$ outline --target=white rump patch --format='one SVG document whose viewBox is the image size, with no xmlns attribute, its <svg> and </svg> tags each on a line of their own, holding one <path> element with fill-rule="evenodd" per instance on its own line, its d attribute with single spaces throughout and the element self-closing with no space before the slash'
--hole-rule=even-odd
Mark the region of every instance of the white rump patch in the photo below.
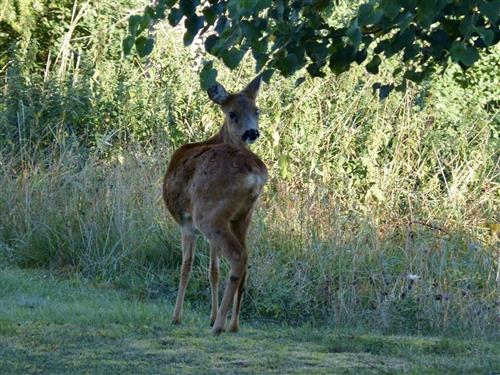
<svg viewBox="0 0 500 375">
<path fill-rule="evenodd" d="M 198 235 L 199 233 L 199 231 L 194 227 L 192 223 L 187 223 L 189 224 L 185 224 L 181 225 L 181 233 L 184 235 Z"/>
<path fill-rule="evenodd" d="M 251 173 L 245 176 L 245 186 L 249 188 L 257 185 L 260 187 L 264 185 L 266 181 L 265 180 L 260 174 L 255 173 Z"/>
<path fill-rule="evenodd" d="M 182 219 L 183 223 L 181 225 L 181 233 L 187 235 L 195 235 L 199 234 L 198 231 L 193 224 L 191 214 L 190 214 L 186 212 L 182 215 Z"/>
</svg>

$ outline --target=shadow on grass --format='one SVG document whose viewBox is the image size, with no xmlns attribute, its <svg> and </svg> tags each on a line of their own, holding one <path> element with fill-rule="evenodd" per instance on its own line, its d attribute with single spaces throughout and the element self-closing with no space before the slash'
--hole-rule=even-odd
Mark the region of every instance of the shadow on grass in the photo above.
<svg viewBox="0 0 500 375">
<path fill-rule="evenodd" d="M 114 290 L 95 289 L 83 280 L 58 280 L 46 273 L 5 268 L 0 274 L 0 320 L 0 373 L 23 374 L 27 373 L 76 374 L 83 373 L 130 374 L 153 373 L 192 374 L 263 374 L 304 373 L 327 374 L 395 374 L 492 373 L 499 369 L 499 351 L 492 342 L 477 340 L 466 341 L 449 338 L 432 338 L 409 336 L 384 336 L 367 333 L 346 333 L 330 328 L 294 327 L 246 322 L 240 334 L 226 334 L 216 338 L 211 336 L 206 316 L 187 309 L 184 323 L 180 326 L 171 326 L 168 320 L 172 309 L 160 303 L 132 301 Z"/>
</svg>

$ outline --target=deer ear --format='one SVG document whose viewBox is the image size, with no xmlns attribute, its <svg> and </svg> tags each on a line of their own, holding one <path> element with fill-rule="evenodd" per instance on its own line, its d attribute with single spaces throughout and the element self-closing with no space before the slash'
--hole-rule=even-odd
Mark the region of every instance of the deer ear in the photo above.
<svg viewBox="0 0 500 375">
<path fill-rule="evenodd" d="M 251 98 L 255 100 L 257 96 L 261 83 L 262 79 L 262 75 L 259 74 L 256 78 L 253 79 L 243 91 L 243 92 Z"/>
<path fill-rule="evenodd" d="M 224 104 L 226 102 L 230 95 L 220 83 L 216 83 L 216 84 L 208 88 L 207 93 L 211 100 L 220 105 Z"/>
</svg>

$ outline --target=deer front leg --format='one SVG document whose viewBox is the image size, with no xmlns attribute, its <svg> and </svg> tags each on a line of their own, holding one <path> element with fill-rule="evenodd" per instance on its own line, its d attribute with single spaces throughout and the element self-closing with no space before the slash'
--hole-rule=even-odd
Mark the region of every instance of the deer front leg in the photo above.
<svg viewBox="0 0 500 375">
<path fill-rule="evenodd" d="M 211 306 L 210 325 L 213 326 L 216 318 L 218 307 L 219 300 L 218 295 L 218 287 L 220 266 L 220 262 L 218 248 L 211 243 L 210 262 L 210 272 L 211 294 Z"/>
<path fill-rule="evenodd" d="M 178 293 L 172 321 L 173 324 L 180 324 L 182 317 L 182 309 L 186 290 L 190 276 L 194 255 L 196 240 L 196 235 L 189 233 L 182 233 L 182 248 L 183 258 L 182 262 Z"/>
</svg>

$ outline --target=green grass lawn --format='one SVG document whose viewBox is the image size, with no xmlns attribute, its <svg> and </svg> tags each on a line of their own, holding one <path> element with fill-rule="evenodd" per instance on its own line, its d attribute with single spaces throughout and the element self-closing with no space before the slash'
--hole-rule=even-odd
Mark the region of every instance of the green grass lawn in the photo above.
<svg viewBox="0 0 500 375">
<path fill-rule="evenodd" d="M 176 374 L 265 374 L 270 373 L 359 374 L 500 374 L 500 348 L 495 342 L 477 339 L 465 340 L 447 337 L 388 336 L 330 328 L 292 327 L 243 321 L 241 333 L 211 337 L 207 313 L 203 314 L 186 307 L 184 323 L 180 326 L 172 326 L 169 322 L 172 307 L 160 302 L 144 302 L 132 299 L 115 290 L 96 287 L 78 278 L 60 280 L 43 271 L 30 271 L 7 268 L 0 270 L 0 374 L 113 374 L 171 373 Z"/>
</svg>

